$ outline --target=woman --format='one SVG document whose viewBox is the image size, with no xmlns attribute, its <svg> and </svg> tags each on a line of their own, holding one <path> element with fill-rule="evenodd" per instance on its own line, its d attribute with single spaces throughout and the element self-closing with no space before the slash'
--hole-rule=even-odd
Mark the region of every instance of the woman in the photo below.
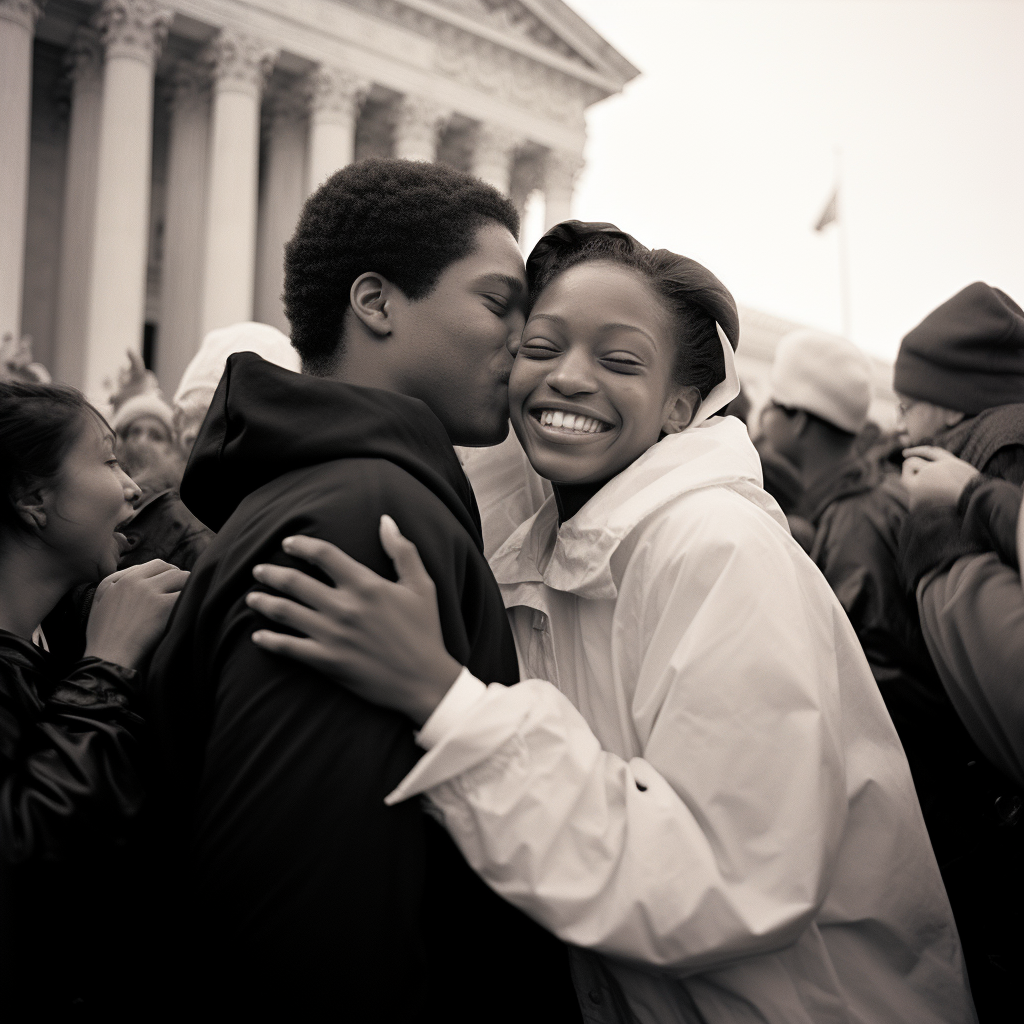
<svg viewBox="0 0 1024 1024">
<path fill-rule="evenodd" d="M 256 579 L 304 603 L 253 592 L 249 604 L 307 637 L 259 631 L 255 643 L 317 665 L 369 699 L 404 711 L 421 727 L 417 741 L 429 751 L 389 798 L 393 802 L 425 792 L 471 865 L 493 888 L 573 946 L 576 989 L 592 1020 L 658 1022 L 972 1021 L 974 1017 L 955 930 L 900 746 L 850 625 L 824 580 L 787 532 L 776 504 L 761 490 L 758 458 L 738 420 L 712 417 L 738 393 L 732 350 L 739 332 L 736 308 L 727 290 L 704 267 L 663 250 L 652 252 L 611 226 L 568 222 L 547 233 L 527 262 L 533 304 L 508 386 L 513 425 L 535 470 L 553 482 L 554 495 L 490 560 L 505 598 L 525 682 L 501 690 L 474 679 L 444 652 L 422 568 L 393 523 L 383 523 L 380 537 L 399 569 L 399 584 L 385 582 L 338 551 L 309 538 L 290 538 L 285 550 L 316 563 L 335 579 L 336 590 L 284 567 L 256 567 Z"/>
<path fill-rule="evenodd" d="M 187 573 L 157 560 L 116 573 L 115 569 L 127 542 L 121 530 L 131 517 L 140 490 L 116 463 L 113 432 L 79 392 L 67 386 L 0 381 L 0 917 L 4 1006 L 35 1016 L 65 1012 L 102 984 L 106 973 L 93 957 L 113 955 L 100 939 L 102 923 L 116 910 L 119 886 L 118 856 L 143 799 L 139 776 L 139 719 L 132 706 L 136 673 L 162 632 Z M 53 614 L 62 598 L 83 584 L 98 584 L 84 631 Z"/>
</svg>

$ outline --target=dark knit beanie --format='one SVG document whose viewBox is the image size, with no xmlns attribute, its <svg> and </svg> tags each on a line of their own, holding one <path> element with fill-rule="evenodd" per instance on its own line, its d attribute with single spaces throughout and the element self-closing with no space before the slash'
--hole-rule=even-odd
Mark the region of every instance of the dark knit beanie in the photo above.
<svg viewBox="0 0 1024 1024">
<path fill-rule="evenodd" d="M 1024 310 L 1002 291 L 981 282 L 974 282 L 937 308 L 903 338 L 894 366 L 894 389 L 900 394 L 973 415 L 995 406 L 1024 402 Z"/>
</svg>

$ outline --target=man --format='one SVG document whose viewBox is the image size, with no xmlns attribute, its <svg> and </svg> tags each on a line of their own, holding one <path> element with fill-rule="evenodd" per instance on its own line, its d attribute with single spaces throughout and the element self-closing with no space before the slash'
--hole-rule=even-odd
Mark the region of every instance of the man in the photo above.
<svg viewBox="0 0 1024 1024">
<path fill-rule="evenodd" d="M 1006 998 L 1015 998 L 1011 975 L 1002 969 L 1006 893 L 1017 884 L 1006 872 L 1007 824 L 995 809 L 1015 800 L 1016 785 L 989 765 L 964 727 L 944 689 L 923 636 L 913 593 L 907 593 L 898 570 L 908 500 L 905 490 L 887 478 L 873 488 L 835 504 L 819 526 L 815 544 L 816 558 L 852 621 L 907 754 L 924 816 L 956 917 L 979 1016 L 1003 1012 Z M 1024 467 L 1024 311 L 1002 291 L 976 281 L 941 305 L 903 338 L 894 366 L 894 387 L 900 397 L 901 426 L 910 445 L 933 444 L 955 454 L 985 475 L 1022 482 Z M 907 448 L 905 474 L 912 471 L 928 449 Z"/>
<path fill-rule="evenodd" d="M 274 1013 L 293 1020 L 410 1021 L 579 1021 L 564 946 L 484 887 L 444 833 L 416 804 L 386 808 L 384 798 L 420 756 L 405 718 L 362 702 L 326 678 L 260 651 L 249 639 L 261 622 L 244 601 L 258 563 L 292 563 L 281 552 L 282 538 L 302 532 L 331 540 L 367 565 L 386 573 L 391 565 L 379 542 L 380 517 L 387 511 L 422 548 L 437 581 L 447 648 L 487 677 L 510 683 L 518 679 L 515 651 L 498 590 L 484 560 L 475 501 L 451 445 L 494 445 L 507 435 L 508 346 L 523 328 L 526 293 L 515 208 L 491 187 L 442 165 L 370 160 L 337 173 L 310 198 L 286 254 L 285 304 L 303 375 L 272 366 L 250 353 L 230 357 L 181 489 L 188 505 L 219 535 L 196 567 L 151 671 L 149 692 L 162 758 L 167 819 L 182 862 L 177 968 L 190 989 L 221 1010 Z"/>
<path fill-rule="evenodd" d="M 792 531 L 823 569 L 822 549 L 830 532 L 828 524 L 819 532 L 826 516 L 835 516 L 835 504 L 870 489 L 880 482 L 880 473 L 871 463 L 855 454 L 856 437 L 866 427 L 871 397 L 871 365 L 866 355 L 844 338 L 807 329 L 791 332 L 780 341 L 772 368 L 770 401 L 762 413 L 759 443 L 763 461 L 771 464 L 770 457 L 796 468 L 801 492 L 788 514 Z"/>
</svg>

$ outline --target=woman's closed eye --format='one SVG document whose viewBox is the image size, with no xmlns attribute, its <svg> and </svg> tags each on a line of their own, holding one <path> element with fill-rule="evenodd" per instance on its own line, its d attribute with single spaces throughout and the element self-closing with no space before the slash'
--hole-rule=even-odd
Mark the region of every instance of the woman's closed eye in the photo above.
<svg viewBox="0 0 1024 1024">
<path fill-rule="evenodd" d="M 636 357 L 628 353 L 622 352 L 617 352 L 600 356 L 601 364 L 613 372 L 627 374 L 635 374 L 641 372 L 644 367 L 644 363 Z"/>
<path fill-rule="evenodd" d="M 549 358 L 560 354 L 560 348 L 546 339 L 540 338 L 524 338 L 519 350 L 520 353 L 530 358 Z"/>
</svg>

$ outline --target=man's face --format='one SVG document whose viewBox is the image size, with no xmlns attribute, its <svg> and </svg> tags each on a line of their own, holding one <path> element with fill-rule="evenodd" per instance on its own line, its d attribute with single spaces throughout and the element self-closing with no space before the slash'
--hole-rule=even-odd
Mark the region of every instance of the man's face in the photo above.
<svg viewBox="0 0 1024 1024">
<path fill-rule="evenodd" d="M 510 351 L 518 342 L 524 327 L 527 289 L 523 258 L 513 235 L 503 226 L 489 221 L 478 229 L 474 251 L 447 267 L 432 291 L 424 299 L 410 300 L 399 292 L 392 299 L 393 338 L 402 350 L 400 391 L 425 402 L 443 423 L 453 444 L 484 447 L 502 442 L 508 431 L 508 380 L 513 361 Z"/>
</svg>

